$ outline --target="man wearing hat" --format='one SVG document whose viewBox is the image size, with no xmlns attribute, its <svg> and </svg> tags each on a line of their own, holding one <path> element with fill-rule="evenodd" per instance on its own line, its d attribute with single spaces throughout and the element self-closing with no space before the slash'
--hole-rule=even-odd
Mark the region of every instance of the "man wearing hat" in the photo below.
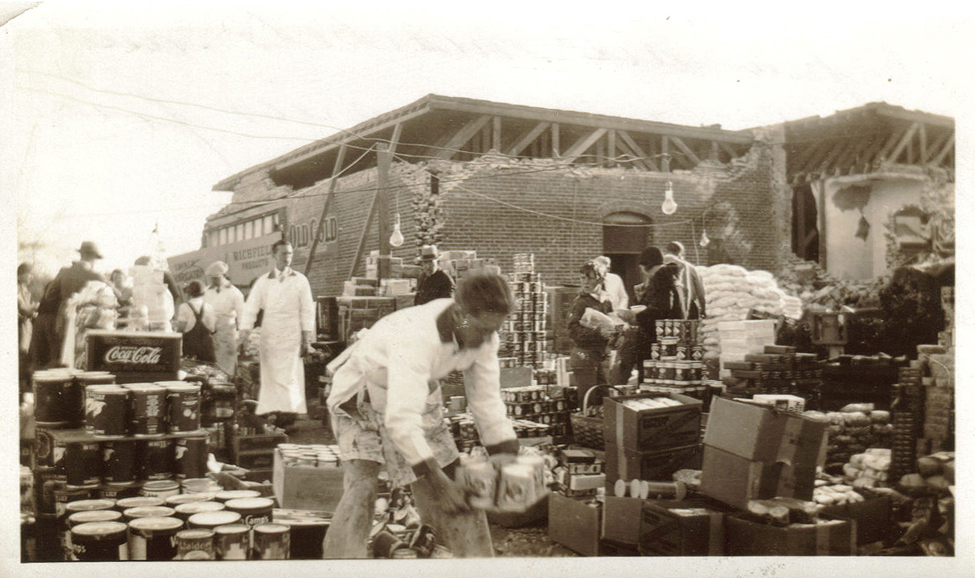
<svg viewBox="0 0 975 578">
<path fill-rule="evenodd" d="M 112 286 L 104 276 L 92 270 L 94 262 L 103 257 L 96 244 L 90 241 L 84 241 L 78 250 L 81 259 L 72 262 L 71 266 L 62 268 L 55 277 L 47 286 L 38 308 L 38 315 L 35 321 L 34 334 L 30 349 L 30 357 L 33 369 L 42 369 L 60 365 L 60 355 L 62 348 L 64 316 L 64 306 L 72 295 L 79 291 L 90 281 L 100 281 Z"/>
<path fill-rule="evenodd" d="M 209 285 L 204 295 L 204 302 L 210 305 L 216 313 L 216 330 L 213 336 L 217 365 L 230 376 L 234 376 L 236 369 L 238 348 L 237 334 L 238 324 L 243 315 L 245 304 L 242 292 L 232 284 L 227 276 L 229 269 L 228 265 L 221 261 L 215 261 L 206 268 L 205 272 Z"/>
<path fill-rule="evenodd" d="M 435 245 L 424 245 L 421 249 L 420 259 L 423 270 L 418 280 L 418 287 L 414 305 L 421 305 L 439 298 L 449 298 L 453 295 L 454 285 L 452 278 L 439 268 L 439 251 Z"/>
</svg>

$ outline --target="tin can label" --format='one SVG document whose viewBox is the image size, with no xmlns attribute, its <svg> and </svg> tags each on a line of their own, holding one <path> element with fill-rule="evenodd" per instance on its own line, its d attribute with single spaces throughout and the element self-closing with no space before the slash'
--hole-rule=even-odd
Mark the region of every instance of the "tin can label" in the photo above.
<svg viewBox="0 0 975 578">
<path fill-rule="evenodd" d="M 137 476 L 136 465 L 136 442 L 132 440 L 113 440 L 102 442 L 101 447 L 101 455 L 103 471 L 103 481 L 114 484 L 134 482 Z"/>
<path fill-rule="evenodd" d="M 66 444 L 66 450 L 64 462 L 68 485 L 89 485 L 101 483 L 102 461 L 98 442 L 77 442 Z"/>
</svg>

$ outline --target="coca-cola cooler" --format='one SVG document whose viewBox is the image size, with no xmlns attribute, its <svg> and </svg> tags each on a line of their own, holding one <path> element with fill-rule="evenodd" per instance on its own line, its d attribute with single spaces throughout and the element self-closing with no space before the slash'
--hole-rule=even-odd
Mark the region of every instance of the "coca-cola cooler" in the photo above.
<svg viewBox="0 0 975 578">
<path fill-rule="evenodd" d="M 182 337 L 181 333 L 90 330 L 87 334 L 87 366 L 89 371 L 108 371 L 116 376 L 116 384 L 177 380 L 181 357 L 181 341 Z"/>
</svg>

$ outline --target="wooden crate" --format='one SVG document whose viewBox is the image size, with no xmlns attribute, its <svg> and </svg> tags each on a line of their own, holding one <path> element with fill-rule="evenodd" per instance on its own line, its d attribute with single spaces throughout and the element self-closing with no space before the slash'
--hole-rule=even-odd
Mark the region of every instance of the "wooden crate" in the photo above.
<svg viewBox="0 0 975 578">
<path fill-rule="evenodd" d="M 280 508 L 334 512 L 343 494 L 343 469 L 339 467 L 324 467 L 291 466 L 284 463 L 279 451 L 275 451 L 273 459 L 273 481 L 274 493 Z"/>
</svg>

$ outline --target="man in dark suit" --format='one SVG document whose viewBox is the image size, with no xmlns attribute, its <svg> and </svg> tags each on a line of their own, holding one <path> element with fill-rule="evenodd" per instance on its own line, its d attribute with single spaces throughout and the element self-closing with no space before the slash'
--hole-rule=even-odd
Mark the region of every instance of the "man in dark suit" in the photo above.
<svg viewBox="0 0 975 578">
<path fill-rule="evenodd" d="M 90 281 L 99 281 L 109 284 L 108 279 L 93 270 L 94 262 L 103 257 L 95 243 L 86 240 L 78 250 L 81 259 L 61 269 L 56 276 L 46 287 L 38 308 L 38 314 L 34 326 L 34 333 L 30 348 L 30 357 L 33 370 L 59 366 L 63 335 L 63 319 L 64 307 L 69 298 L 84 287 Z"/>
<path fill-rule="evenodd" d="M 440 269 L 438 263 L 439 253 L 436 245 L 426 245 L 421 248 L 421 263 L 423 270 L 418 280 L 418 288 L 414 304 L 421 305 L 436 299 L 453 297 L 454 283 L 450 276 Z"/>
</svg>

